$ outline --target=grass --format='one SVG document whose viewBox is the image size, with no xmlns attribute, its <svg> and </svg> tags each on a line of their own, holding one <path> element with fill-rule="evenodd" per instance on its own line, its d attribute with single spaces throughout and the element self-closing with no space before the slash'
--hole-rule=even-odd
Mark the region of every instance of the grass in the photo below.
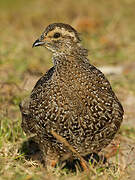
<svg viewBox="0 0 135 180">
<path fill-rule="evenodd" d="M 1 23 L 0 30 L 1 37 L 0 46 L 0 180 L 37 180 L 48 179 L 52 180 L 57 179 L 65 180 L 68 179 L 79 180 L 92 179 L 96 180 L 105 179 L 110 180 L 134 178 L 135 158 L 134 159 L 135 135 L 134 121 L 135 113 L 135 65 L 134 61 L 135 57 L 134 49 L 135 43 L 135 35 L 134 31 L 135 27 L 134 20 L 135 13 L 134 8 L 134 0 L 109 0 L 111 1 L 103 0 L 100 1 L 96 0 L 68 0 L 59 1 L 45 0 L 28 0 L 30 1 L 22 0 L 0 0 L 0 19 Z M 111 83 L 114 90 L 124 106 L 125 113 L 124 120 L 119 133 L 115 139 L 114 143 L 107 147 L 102 153 L 105 154 L 115 149 L 115 145 L 120 141 L 120 146 L 114 155 L 110 157 L 107 164 L 94 167 L 90 164 L 90 173 L 80 172 L 71 173 L 68 169 L 60 170 L 58 166 L 53 173 L 45 170 L 42 165 L 33 160 L 29 160 L 25 158 L 25 154 L 19 150 L 27 139 L 21 128 L 21 117 L 18 105 L 23 98 L 28 95 L 38 78 L 48 70 L 52 65 L 51 56 L 49 52 L 42 48 L 34 49 L 31 48 L 32 44 L 39 36 L 46 26 L 53 22 L 63 22 L 68 23 L 75 27 L 81 34 L 84 46 L 89 49 L 89 58 L 92 64 L 99 66 L 104 66 L 123 67 L 121 74 L 111 74 L 107 76 Z"/>
</svg>

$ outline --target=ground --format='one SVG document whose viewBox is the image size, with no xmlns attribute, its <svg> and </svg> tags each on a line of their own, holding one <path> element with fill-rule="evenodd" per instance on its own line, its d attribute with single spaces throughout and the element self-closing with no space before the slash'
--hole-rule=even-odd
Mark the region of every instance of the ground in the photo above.
<svg viewBox="0 0 135 180">
<path fill-rule="evenodd" d="M 134 124 L 135 118 L 135 56 L 134 50 L 135 44 L 135 35 L 134 31 L 135 27 L 134 19 L 135 15 L 135 0 L 100 0 L 78 0 L 62 0 L 57 1 L 49 0 L 28 0 L 30 1 L 22 0 L 1 0 L 0 3 L 0 180 L 37 180 L 48 179 L 52 180 L 57 179 L 68 180 L 103 179 L 120 179 L 124 180 L 129 179 L 135 180 L 134 170 L 135 166 L 135 128 Z M 24 154 L 20 149 L 27 138 L 21 128 L 21 116 L 18 105 L 21 100 L 29 94 L 37 79 L 49 69 L 52 65 L 51 54 L 46 50 L 42 48 L 38 48 L 32 49 L 32 43 L 36 40 L 47 25 L 54 22 L 60 22 L 69 23 L 79 31 L 85 47 L 89 49 L 89 56 L 90 62 L 101 69 L 105 73 L 124 108 L 125 113 L 123 122 L 119 132 L 113 142 L 100 153 L 106 156 L 108 160 L 107 164 L 94 167 L 91 164 L 89 173 L 83 172 L 78 172 L 70 173 L 68 169 L 60 170 L 58 166 L 53 172 L 46 171 L 42 165 L 36 161 L 26 159 Z"/>
</svg>

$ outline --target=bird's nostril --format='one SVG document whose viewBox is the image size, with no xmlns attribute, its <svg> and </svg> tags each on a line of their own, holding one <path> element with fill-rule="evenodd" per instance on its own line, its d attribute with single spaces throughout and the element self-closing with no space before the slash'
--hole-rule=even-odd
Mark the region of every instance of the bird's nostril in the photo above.
<svg viewBox="0 0 135 180">
<path fill-rule="evenodd" d="M 45 39 L 44 38 L 44 35 L 41 35 L 41 40 Z"/>
</svg>

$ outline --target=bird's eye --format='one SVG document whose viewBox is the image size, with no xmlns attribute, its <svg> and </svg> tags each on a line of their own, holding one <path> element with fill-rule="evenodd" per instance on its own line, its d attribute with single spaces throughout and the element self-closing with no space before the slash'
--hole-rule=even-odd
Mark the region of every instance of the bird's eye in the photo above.
<svg viewBox="0 0 135 180">
<path fill-rule="evenodd" d="M 56 38 L 58 38 L 62 35 L 59 33 L 55 33 L 53 37 Z"/>
</svg>

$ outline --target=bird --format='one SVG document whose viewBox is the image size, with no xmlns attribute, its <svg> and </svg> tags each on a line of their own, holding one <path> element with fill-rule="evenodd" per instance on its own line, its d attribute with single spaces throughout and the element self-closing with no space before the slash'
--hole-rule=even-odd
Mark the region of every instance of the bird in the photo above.
<svg viewBox="0 0 135 180">
<path fill-rule="evenodd" d="M 100 70 L 90 63 L 88 56 L 88 50 L 82 46 L 79 34 L 73 27 L 68 24 L 60 23 L 54 23 L 47 26 L 39 38 L 34 42 L 32 47 L 42 46 L 52 52 L 53 65 L 37 82 L 31 92 L 30 97 L 20 103 L 20 109 L 22 116 L 22 128 L 26 134 L 30 135 L 34 134 L 34 140 L 39 146 L 43 154 L 46 166 L 54 166 L 63 159 L 72 157 L 72 159 L 81 157 L 84 158 L 92 153 L 98 153 L 109 144 L 113 140 L 121 125 L 123 118 L 124 111 L 120 102 L 114 92 L 109 82 L 105 76 Z"/>
</svg>

